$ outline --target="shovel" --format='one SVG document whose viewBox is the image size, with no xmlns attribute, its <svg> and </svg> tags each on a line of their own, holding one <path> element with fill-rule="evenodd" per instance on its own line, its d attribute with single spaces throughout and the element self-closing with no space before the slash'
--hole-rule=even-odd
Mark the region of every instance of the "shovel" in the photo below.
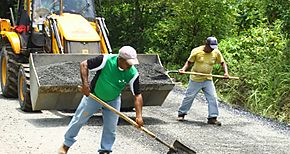
<svg viewBox="0 0 290 154">
<path fill-rule="evenodd" d="M 172 147 L 171 145 L 170 145 L 159 138 L 152 132 L 147 129 L 144 127 L 143 126 L 139 127 L 139 125 L 133 120 L 121 112 L 112 107 L 97 97 L 91 93 L 90 93 L 89 97 L 90 97 L 110 110 L 118 115 L 123 119 L 132 125 L 146 133 L 148 135 L 156 140 L 169 148 L 169 152 L 168 150 L 167 154 L 195 154 L 197 153 L 193 150 L 187 147 L 183 144 L 177 140 L 176 139 Z M 80 88 L 82 87 L 78 86 L 79 89 L 82 89 Z"/>
<path fill-rule="evenodd" d="M 212 77 L 222 78 L 227 79 L 225 77 L 221 75 L 217 75 L 207 74 L 195 72 L 183 72 L 183 74 L 198 75 Z M 179 71 L 177 70 L 171 70 L 169 71 L 160 72 L 166 74 L 173 73 L 179 73 Z M 239 80 L 239 77 L 229 76 L 228 80 L 229 79 L 232 79 Z M 161 71 L 157 70 L 155 70 L 159 72 Z"/>
</svg>

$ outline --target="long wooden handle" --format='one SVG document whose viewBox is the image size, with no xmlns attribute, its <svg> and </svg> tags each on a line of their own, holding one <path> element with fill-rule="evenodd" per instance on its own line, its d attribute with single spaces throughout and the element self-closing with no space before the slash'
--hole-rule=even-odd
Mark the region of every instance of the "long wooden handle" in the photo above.
<svg viewBox="0 0 290 154">
<path fill-rule="evenodd" d="M 95 100 L 99 103 L 103 105 L 103 106 L 107 108 L 118 115 L 123 119 L 129 123 L 137 128 L 141 129 L 143 131 L 148 135 L 154 138 L 156 138 L 156 135 L 147 129 L 142 126 L 140 128 L 139 126 L 136 122 L 121 112 L 117 110 L 100 99 L 91 93 L 90 93 L 89 97 L 90 97 Z M 83 88 L 79 86 L 78 86 L 79 89 Z"/>
<path fill-rule="evenodd" d="M 123 119 L 130 123 L 131 124 L 136 127 L 138 127 L 138 124 L 133 120 L 121 112 L 120 112 L 111 106 L 100 99 L 91 93 L 90 93 L 89 97 L 90 97 L 95 100 L 99 103 L 103 105 L 103 106 L 107 108 L 118 115 Z"/>
<path fill-rule="evenodd" d="M 208 74 L 193 72 L 184 72 L 184 74 L 199 75 L 212 77 L 225 78 L 225 77 L 221 75 L 216 75 Z M 239 77 L 229 76 L 229 79 L 234 79 L 239 80 Z"/>
<path fill-rule="evenodd" d="M 173 150 L 176 151 L 176 149 L 172 146 L 167 143 L 159 138 L 152 132 L 144 127 L 143 126 L 139 127 L 139 125 L 133 120 L 126 115 L 119 111 L 114 108 L 97 97 L 91 93 L 90 92 L 89 97 L 90 97 L 96 101 L 101 104 L 105 107 L 118 115 L 123 119 L 132 125 L 146 133 L 148 135 L 164 145 Z M 81 92 L 82 87 L 80 86 L 78 86 L 78 87 Z"/>
<path fill-rule="evenodd" d="M 103 106 L 107 108 L 118 115 L 123 119 L 132 125 L 139 129 L 140 129 L 148 135 L 155 139 L 169 148 L 175 150 L 175 148 L 162 140 L 155 135 L 154 133 L 142 126 L 140 128 L 139 126 L 136 122 L 121 112 L 117 110 L 100 99 L 91 93 L 90 93 L 89 97 L 90 97 L 95 100 L 99 103 L 103 105 Z"/>
</svg>

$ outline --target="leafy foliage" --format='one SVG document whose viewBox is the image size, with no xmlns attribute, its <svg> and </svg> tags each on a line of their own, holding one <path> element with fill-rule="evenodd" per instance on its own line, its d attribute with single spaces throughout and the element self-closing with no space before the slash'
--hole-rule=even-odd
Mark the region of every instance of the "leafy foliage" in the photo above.
<svg viewBox="0 0 290 154">
<path fill-rule="evenodd" d="M 181 68 L 187 59 L 192 49 L 204 43 L 205 38 L 209 36 L 216 36 L 220 42 L 219 46 L 228 64 L 230 74 L 241 77 L 241 81 L 223 80 L 216 80 L 217 89 L 221 97 L 227 102 L 238 105 L 265 116 L 289 122 L 290 101 L 289 86 L 290 75 L 289 74 L 289 20 L 289 4 L 288 0 L 262 0 L 258 1 L 244 0 L 211 0 L 207 1 L 199 0 L 174 0 L 170 1 L 166 0 L 120 0 L 116 1 L 102 1 L 101 7 L 97 11 L 97 13 L 103 15 L 106 19 L 110 34 L 110 39 L 113 47 L 116 49 L 125 44 L 133 45 L 139 53 L 155 53 L 160 55 L 163 65 L 168 69 L 177 69 Z M 187 82 L 188 76 L 173 75 L 177 81 Z M 215 66 L 214 74 L 222 74 L 222 67 Z"/>
<path fill-rule="evenodd" d="M 9 8 L 13 8 L 11 9 L 15 12 L 13 13 L 16 13 L 17 0 L 1 0 L 0 11 L 0 18 L 10 19 L 11 18 L 11 14 Z"/>
<path fill-rule="evenodd" d="M 265 21 L 266 19 L 264 15 L 265 13 L 265 8 L 264 1 L 258 1 L 244 0 L 237 4 L 237 21 L 236 23 L 239 28 L 237 32 L 241 32 L 250 28 L 255 27 L 259 25 Z"/>
<path fill-rule="evenodd" d="M 145 43 L 145 31 L 150 27 L 154 26 L 155 23 L 163 18 L 170 10 L 170 8 L 167 8 L 165 1 L 137 0 L 128 0 L 126 1 L 105 1 L 102 5 L 102 9 L 96 12 L 99 14 L 103 14 L 106 18 L 106 22 L 109 28 L 110 34 L 110 40 L 112 44 L 116 49 L 125 44 L 130 45 L 136 48 L 139 53 L 145 53 L 146 46 Z M 166 10 L 169 9 L 169 11 Z"/>
<path fill-rule="evenodd" d="M 277 20 L 271 28 L 265 24 L 263 24 L 258 27 L 248 29 L 245 35 L 230 38 L 223 40 L 220 44 L 220 49 L 227 52 L 223 54 L 227 60 L 230 67 L 230 71 L 241 77 L 241 82 L 231 81 L 224 81 L 224 80 L 217 82 L 220 93 L 226 101 L 246 108 L 261 115 L 273 118 L 275 117 L 284 120 L 289 118 L 289 111 L 290 81 L 289 83 L 290 75 L 289 50 L 287 50 L 286 38 L 281 33 L 281 21 Z"/>
<path fill-rule="evenodd" d="M 219 1 L 215 3 L 208 1 L 200 1 L 180 1 L 173 3 L 168 4 L 172 10 L 170 15 L 163 19 L 159 21 L 152 27 L 146 30 L 148 52 L 153 53 L 159 53 L 162 60 L 166 63 L 172 63 L 183 64 L 189 55 L 192 48 L 199 45 L 204 43 L 205 38 L 211 35 L 222 38 L 230 34 L 233 24 L 226 25 L 223 23 L 233 23 L 234 19 L 231 14 L 231 10 L 229 5 Z"/>
<path fill-rule="evenodd" d="M 266 3 L 268 4 L 266 8 L 264 9 L 266 10 L 265 15 L 268 19 L 271 24 L 277 20 L 277 19 L 281 19 L 282 21 L 282 25 L 283 31 L 287 32 L 285 34 L 289 35 L 290 33 L 290 4 L 289 0 L 267 0 Z"/>
</svg>

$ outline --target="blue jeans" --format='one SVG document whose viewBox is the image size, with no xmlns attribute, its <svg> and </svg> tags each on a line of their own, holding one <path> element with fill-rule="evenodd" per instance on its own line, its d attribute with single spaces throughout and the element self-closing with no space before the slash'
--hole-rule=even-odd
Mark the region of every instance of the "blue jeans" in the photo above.
<svg viewBox="0 0 290 154">
<path fill-rule="evenodd" d="M 75 138 L 83 125 L 85 125 L 89 119 L 95 113 L 102 107 L 102 105 L 91 98 L 89 97 L 83 96 L 83 97 L 72 119 L 64 136 L 65 139 L 64 144 L 69 147 L 73 145 L 73 143 L 77 141 L 76 140 Z M 104 107 L 103 110 L 103 129 L 99 151 L 99 152 L 104 151 L 112 151 L 112 147 L 115 140 L 116 134 L 116 129 L 118 121 L 119 116 L 108 109 Z M 107 103 L 119 111 L 120 111 L 121 101 L 120 96 L 115 99 L 115 100 L 108 102 Z"/>
<path fill-rule="evenodd" d="M 208 118 L 215 117 L 216 117 L 219 115 L 218 108 L 218 104 L 215 87 L 212 80 L 207 80 L 203 82 L 195 82 L 191 80 L 189 80 L 188 88 L 187 88 L 185 96 L 180 107 L 179 106 L 178 115 L 182 115 L 182 114 L 186 115 L 190 109 L 195 98 L 198 92 L 201 90 L 203 91 L 205 96 L 208 103 Z"/>
</svg>

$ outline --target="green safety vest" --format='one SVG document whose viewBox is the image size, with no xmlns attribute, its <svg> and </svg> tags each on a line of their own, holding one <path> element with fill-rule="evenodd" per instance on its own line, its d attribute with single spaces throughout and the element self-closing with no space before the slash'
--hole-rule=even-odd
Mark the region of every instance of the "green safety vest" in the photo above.
<svg viewBox="0 0 290 154">
<path fill-rule="evenodd" d="M 94 94 L 101 99 L 106 102 L 112 101 L 113 100 L 117 98 L 121 93 L 121 92 L 130 81 L 135 75 L 135 74 L 139 72 L 137 70 L 133 65 L 130 69 L 122 71 L 118 69 L 118 65 L 117 62 L 118 56 L 109 56 L 103 69 L 102 69 L 94 89 Z"/>
</svg>

